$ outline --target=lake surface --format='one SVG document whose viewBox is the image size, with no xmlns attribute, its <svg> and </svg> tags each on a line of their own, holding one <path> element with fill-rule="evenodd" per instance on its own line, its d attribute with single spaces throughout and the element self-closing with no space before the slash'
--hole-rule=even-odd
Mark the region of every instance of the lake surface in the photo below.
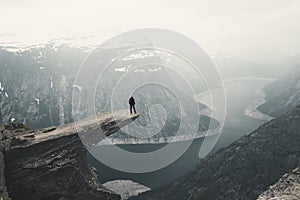
<svg viewBox="0 0 300 200">
<path fill-rule="evenodd" d="M 212 154 L 221 148 L 226 146 L 245 134 L 250 132 L 258 127 L 266 121 L 251 118 L 245 115 L 246 108 L 254 102 L 259 97 L 257 91 L 262 88 L 272 80 L 264 79 L 240 78 L 225 81 L 225 85 L 227 98 L 227 115 L 222 133 L 217 143 L 210 153 Z M 142 184 L 150 188 L 156 188 L 171 182 L 192 170 L 200 160 L 198 157 L 199 150 L 203 141 L 203 138 L 199 138 L 194 140 L 186 152 L 177 160 L 165 168 L 153 172 L 145 173 L 127 173 L 115 170 L 101 163 L 90 154 L 87 157 L 88 161 L 98 170 L 101 183 L 113 180 L 121 180 L 119 179 L 130 180 Z M 117 146 L 128 151 L 139 153 L 155 151 L 167 144 L 159 143 L 161 144 L 121 144 Z M 102 147 L 96 147 L 93 151 L 100 154 Z M 110 148 L 108 145 L 104 148 Z M 180 146 L 182 142 L 178 142 Z"/>
</svg>

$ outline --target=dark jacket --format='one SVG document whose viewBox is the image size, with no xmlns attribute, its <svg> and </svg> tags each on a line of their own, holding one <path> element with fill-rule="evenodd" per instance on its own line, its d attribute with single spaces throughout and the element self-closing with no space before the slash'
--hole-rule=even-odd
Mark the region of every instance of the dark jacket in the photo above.
<svg viewBox="0 0 300 200">
<path fill-rule="evenodd" d="M 129 104 L 131 105 L 135 105 L 135 101 L 133 97 L 132 96 L 129 100 Z"/>
</svg>

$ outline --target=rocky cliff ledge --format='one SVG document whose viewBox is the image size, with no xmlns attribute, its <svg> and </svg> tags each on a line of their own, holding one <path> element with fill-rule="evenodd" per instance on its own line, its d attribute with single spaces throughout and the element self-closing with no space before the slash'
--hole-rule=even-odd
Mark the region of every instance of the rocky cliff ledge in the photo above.
<svg viewBox="0 0 300 200">
<path fill-rule="evenodd" d="M 87 199 L 91 200 L 96 199 L 120 199 L 120 196 L 102 186 L 98 181 L 98 175 L 95 169 L 86 163 L 86 148 L 83 144 L 79 136 L 73 123 L 60 127 L 52 127 L 36 131 L 15 130 L 10 132 L 6 131 L 1 136 L 1 150 L 0 159 L 4 157 L 4 161 L 0 160 L 0 172 L 2 172 L 0 182 L 0 199 L 8 199 L 8 194 L 13 200 L 56 199 Z M 83 136 L 87 135 L 94 140 L 90 144 L 95 144 L 106 136 L 115 133 L 122 126 L 126 125 L 138 117 L 138 114 L 129 116 L 127 111 L 123 110 L 115 113 L 102 113 L 96 116 L 85 119 L 79 122 L 84 131 Z M 99 125 L 102 129 L 104 133 L 99 134 Z"/>
<path fill-rule="evenodd" d="M 259 195 L 269 188 L 269 186 L 275 183 L 284 174 L 291 171 L 300 165 L 300 106 L 297 107 L 281 116 L 263 125 L 256 130 L 237 140 L 227 147 L 220 150 L 215 154 L 201 160 L 194 170 L 173 183 L 156 190 L 146 192 L 132 199 L 152 200 L 163 199 L 182 200 L 186 199 L 225 200 L 230 200 L 234 199 L 247 200 L 257 199 Z"/>
<path fill-rule="evenodd" d="M 284 175 L 280 180 L 259 196 L 258 200 L 269 200 L 273 199 L 280 200 L 299 200 L 300 198 L 300 168 L 296 168 L 291 172 Z"/>
</svg>

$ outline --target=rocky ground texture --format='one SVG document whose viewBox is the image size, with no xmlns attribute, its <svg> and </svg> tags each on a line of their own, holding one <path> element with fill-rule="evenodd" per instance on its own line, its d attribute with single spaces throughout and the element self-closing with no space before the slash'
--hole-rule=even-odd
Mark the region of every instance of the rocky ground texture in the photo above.
<svg viewBox="0 0 300 200">
<path fill-rule="evenodd" d="M 266 191 L 259 196 L 258 200 L 268 200 L 272 199 L 281 200 L 299 200 L 300 198 L 300 168 L 296 168 L 291 172 L 284 175 L 278 182 L 273 185 Z"/>
</svg>

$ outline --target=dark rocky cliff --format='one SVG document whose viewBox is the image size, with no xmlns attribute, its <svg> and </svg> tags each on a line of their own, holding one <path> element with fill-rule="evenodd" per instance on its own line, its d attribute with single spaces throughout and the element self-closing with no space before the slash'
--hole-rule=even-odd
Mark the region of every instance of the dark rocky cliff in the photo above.
<svg viewBox="0 0 300 200">
<path fill-rule="evenodd" d="M 225 200 L 237 199 L 246 200 L 255 199 L 271 185 L 275 183 L 282 175 L 292 170 L 300 165 L 300 106 L 298 106 L 291 111 L 263 125 L 257 129 L 236 141 L 229 146 L 206 158 L 202 159 L 198 165 L 193 171 L 171 184 L 157 190 L 147 192 L 140 195 L 135 199 L 192 199 L 203 199 L 208 200 L 212 199 Z"/>
<path fill-rule="evenodd" d="M 8 199 L 6 188 L 10 197 L 14 200 L 55 199 L 120 199 L 120 196 L 102 186 L 98 181 L 98 174 L 96 170 L 86 162 L 86 154 L 87 150 L 76 130 L 74 123 L 60 127 L 53 127 L 33 132 L 32 131 L 16 130 L 8 132 L 1 142 L 3 149 L 0 156 L 4 155 L 4 162 L 0 163 L 2 170 L 5 166 L 4 175 L 6 176 L 1 175 L 2 190 L 0 194 L 4 199 Z M 110 113 L 103 113 L 94 117 L 84 120 L 84 130 L 88 130 L 83 134 L 91 136 L 94 140 L 94 145 L 104 137 L 114 133 L 122 126 L 124 126 L 139 116 L 137 115 L 128 115 L 127 111 L 121 111 L 113 115 Z M 93 137 L 100 125 L 104 132 L 102 136 Z"/>
</svg>

